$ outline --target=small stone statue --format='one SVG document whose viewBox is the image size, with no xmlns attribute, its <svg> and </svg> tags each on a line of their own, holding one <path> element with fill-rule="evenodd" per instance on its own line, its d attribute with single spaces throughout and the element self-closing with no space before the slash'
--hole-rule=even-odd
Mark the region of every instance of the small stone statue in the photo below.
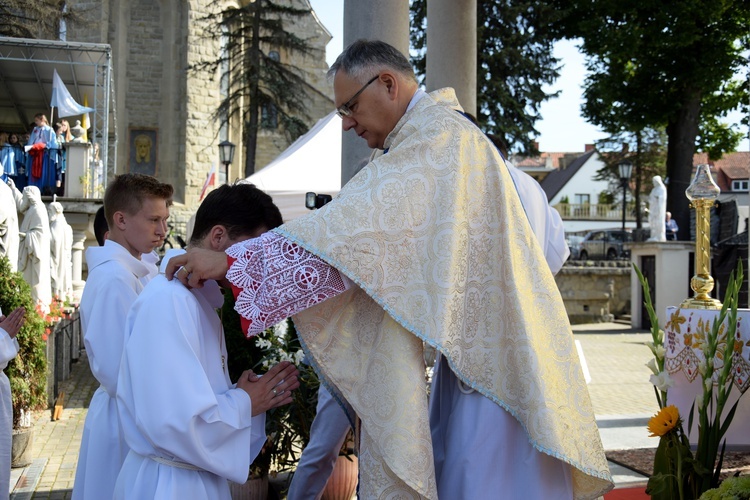
<svg viewBox="0 0 750 500">
<path fill-rule="evenodd" d="M 67 222 L 63 212 L 63 207 L 61 203 L 55 201 L 49 204 L 49 214 L 51 238 L 51 283 L 53 296 L 55 296 L 62 300 L 67 299 L 72 293 L 72 243 L 73 235 L 72 228 Z"/>
<path fill-rule="evenodd" d="M 26 186 L 21 194 L 11 180 L 9 184 L 17 204 L 18 211 L 24 214 L 19 233 L 20 237 L 18 271 L 22 273 L 26 282 L 31 286 L 32 298 L 41 308 L 44 312 L 48 312 L 52 299 L 50 271 L 50 239 L 49 218 L 37 186 Z"/>
<path fill-rule="evenodd" d="M 76 120 L 75 126 L 71 127 L 70 131 L 73 137 L 72 142 L 77 143 L 81 143 L 85 142 L 84 139 L 84 133 L 85 131 L 81 124 L 80 120 Z"/>
<path fill-rule="evenodd" d="M 650 236 L 647 241 L 654 241 L 661 242 L 666 241 L 666 228 L 665 224 L 666 216 L 667 191 L 661 177 L 657 175 L 653 177 L 653 188 L 649 196 L 649 216 Z"/>
<path fill-rule="evenodd" d="M 17 270 L 19 246 L 19 228 L 17 208 L 13 193 L 10 187 L 0 179 L 0 255 L 4 255 L 8 257 L 11 270 L 15 272 Z"/>
</svg>

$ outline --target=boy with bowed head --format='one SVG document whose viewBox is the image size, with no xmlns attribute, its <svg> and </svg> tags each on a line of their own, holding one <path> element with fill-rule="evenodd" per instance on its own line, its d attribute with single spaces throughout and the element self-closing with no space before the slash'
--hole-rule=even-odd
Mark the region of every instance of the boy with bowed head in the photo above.
<svg viewBox="0 0 750 500">
<path fill-rule="evenodd" d="M 247 480 L 251 464 L 265 442 L 265 411 L 291 402 L 291 392 L 299 386 L 296 367 L 288 362 L 279 363 L 260 378 L 250 370 L 244 371 L 233 387 L 226 364 L 226 345 L 221 320 L 215 311 L 224 303 L 220 287 L 228 286 L 227 280 L 207 281 L 202 288 L 189 289 L 160 275 L 150 282 L 134 303 L 127 320 L 126 339 L 117 388 L 118 409 L 125 439 L 130 449 L 117 480 L 114 499 L 153 499 L 230 500 L 227 478 L 241 484 Z M 240 183 L 218 187 L 205 198 L 196 214 L 195 225 L 188 247 L 222 251 L 237 242 L 257 236 L 281 224 L 281 214 L 269 196 L 251 184 Z M 176 249 L 168 251 L 162 264 L 162 271 L 170 258 L 185 251 Z"/>
<path fill-rule="evenodd" d="M 147 175 L 128 173 L 116 177 L 108 186 L 104 198 L 104 209 L 109 232 L 103 247 L 88 247 L 85 254 L 89 272 L 80 305 L 84 341 L 92 373 L 101 384 L 92 398 L 85 421 L 73 491 L 73 499 L 111 498 L 116 478 L 128 450 L 123 438 L 116 408 L 117 379 L 124 342 L 124 327 L 128 311 L 142 289 L 152 267 L 140 258 L 158 246 L 166 235 L 170 207 L 172 203 L 173 187 Z"/>
</svg>

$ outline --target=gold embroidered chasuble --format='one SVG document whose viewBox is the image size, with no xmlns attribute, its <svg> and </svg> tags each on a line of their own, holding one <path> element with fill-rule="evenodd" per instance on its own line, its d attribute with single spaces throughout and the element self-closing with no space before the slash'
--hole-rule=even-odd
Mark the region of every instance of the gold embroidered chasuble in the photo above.
<svg viewBox="0 0 750 500">
<path fill-rule="evenodd" d="M 275 230 L 333 265 L 359 286 L 294 316 L 295 325 L 320 374 L 349 402 L 361 420 L 360 491 L 364 498 L 402 496 L 437 498 L 425 384 L 422 340 L 438 348 L 462 381 L 503 407 L 521 423 L 534 447 L 571 465 L 576 498 L 596 498 L 613 487 L 563 301 L 530 227 L 509 174 L 493 144 L 468 120 L 454 110 L 461 109 L 451 88 L 427 94 L 403 116 L 386 140 L 387 155 L 377 151 L 368 165 L 346 184 L 335 200 L 307 216 L 290 222 Z"/>
</svg>

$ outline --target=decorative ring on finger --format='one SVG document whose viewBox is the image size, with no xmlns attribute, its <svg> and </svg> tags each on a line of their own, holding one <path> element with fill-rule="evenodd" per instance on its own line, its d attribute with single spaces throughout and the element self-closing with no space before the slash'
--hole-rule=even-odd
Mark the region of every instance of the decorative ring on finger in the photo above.
<svg viewBox="0 0 750 500">
<path fill-rule="evenodd" d="M 274 396 L 278 395 L 277 392 L 276 388 L 272 388 L 272 391 L 271 391 L 274 395 Z"/>
</svg>

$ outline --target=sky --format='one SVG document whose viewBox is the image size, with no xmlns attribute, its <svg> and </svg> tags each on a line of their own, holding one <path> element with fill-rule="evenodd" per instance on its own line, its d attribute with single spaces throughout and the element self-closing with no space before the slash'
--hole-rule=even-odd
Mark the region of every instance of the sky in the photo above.
<svg viewBox="0 0 750 500">
<path fill-rule="evenodd" d="M 565 152 L 584 151 L 585 144 L 593 143 L 606 136 L 597 127 L 587 123 L 581 116 L 582 88 L 585 76 L 584 59 L 572 41 L 562 41 L 555 44 L 554 55 L 561 60 L 562 68 L 558 79 L 553 86 L 544 89 L 549 92 L 562 91 L 559 97 L 545 102 L 540 107 L 541 120 L 535 124 L 540 135 L 537 139 L 540 151 L 555 152 Z M 312 7 L 325 27 L 332 34 L 333 38 L 326 47 L 326 58 L 329 66 L 343 49 L 343 0 L 310 0 Z M 739 145 L 739 151 L 750 151 L 747 126 L 738 129 L 744 133 L 745 139 Z M 727 116 L 727 123 L 739 123 L 741 117 L 739 111 Z"/>
</svg>

